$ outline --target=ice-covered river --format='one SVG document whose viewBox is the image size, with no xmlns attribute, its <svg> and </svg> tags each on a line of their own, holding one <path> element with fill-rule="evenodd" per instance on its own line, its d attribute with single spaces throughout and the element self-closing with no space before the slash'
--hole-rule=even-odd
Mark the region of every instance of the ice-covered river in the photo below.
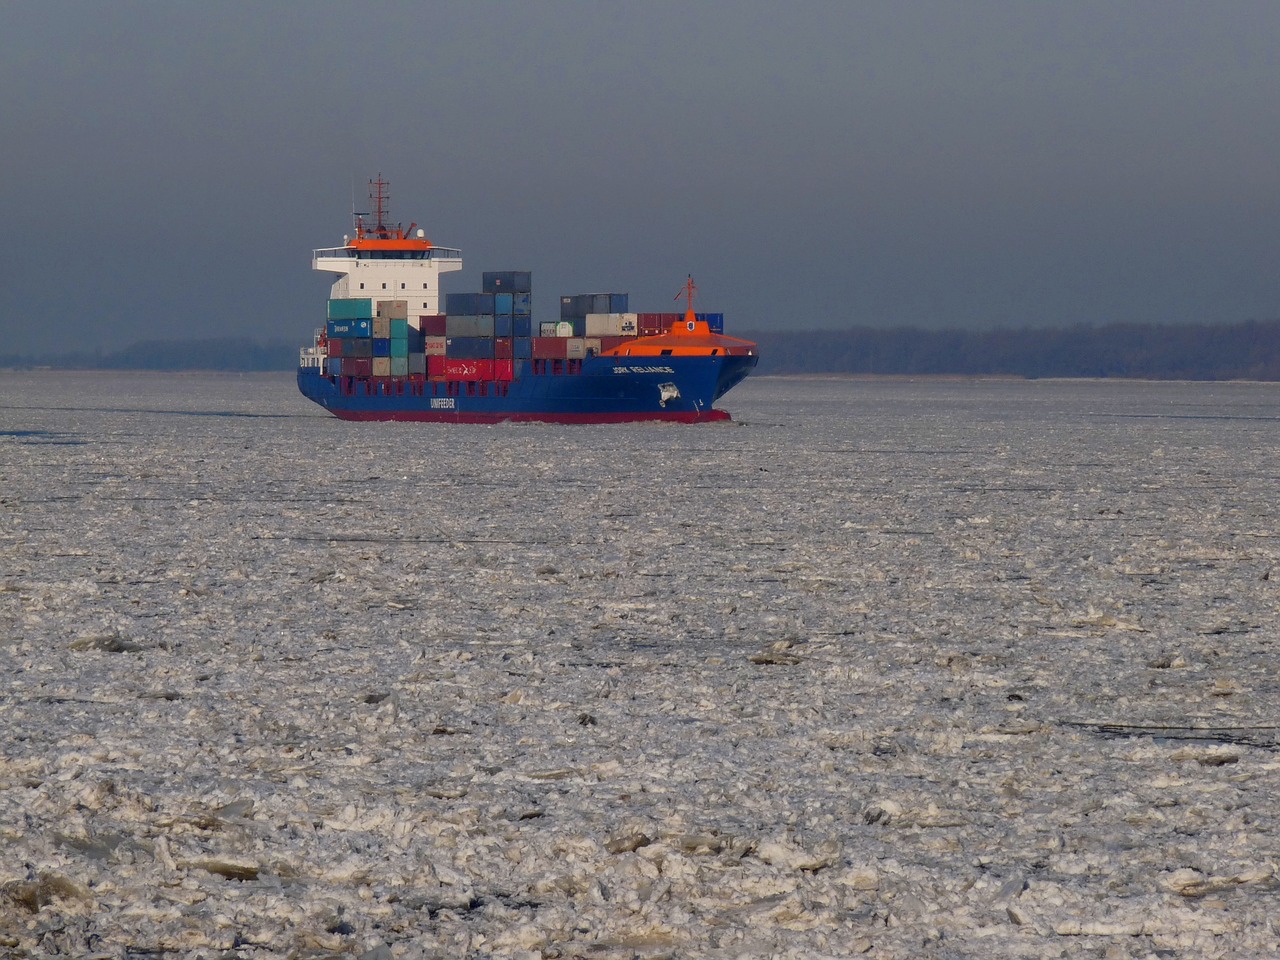
<svg viewBox="0 0 1280 960">
<path fill-rule="evenodd" d="M 1279 384 L 749 380 L 726 399 L 734 425 L 597 427 L 344 424 L 301 399 L 288 376 L 40 374 L 0 372 L 0 955 L 439 958 L 1254 957 L 1280 954 L 1280 697 Z"/>
</svg>

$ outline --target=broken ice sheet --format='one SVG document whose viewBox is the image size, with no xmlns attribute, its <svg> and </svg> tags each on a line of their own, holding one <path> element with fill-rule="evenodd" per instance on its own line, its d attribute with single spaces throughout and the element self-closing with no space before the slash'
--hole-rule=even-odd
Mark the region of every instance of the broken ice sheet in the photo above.
<svg viewBox="0 0 1280 960">
<path fill-rule="evenodd" d="M 77 445 L 6 444 L 0 453 L 6 523 L 0 531 L 0 723 L 0 833 L 10 854 L 0 869 L 3 949 L 38 954 L 55 927 L 64 953 L 147 951 L 510 956 L 916 956 L 935 947 L 967 955 L 1268 955 L 1278 952 L 1271 918 L 1277 850 L 1274 661 L 1273 494 L 1277 385 L 749 380 L 730 395 L 736 424 L 691 428 L 343 424 L 306 403 L 286 378 L 14 373 L 0 382 L 14 428 L 78 437 Z"/>
</svg>

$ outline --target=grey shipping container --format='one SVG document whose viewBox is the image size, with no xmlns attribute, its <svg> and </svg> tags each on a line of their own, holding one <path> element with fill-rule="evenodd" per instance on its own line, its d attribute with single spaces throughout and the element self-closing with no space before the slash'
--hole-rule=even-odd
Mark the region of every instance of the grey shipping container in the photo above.
<svg viewBox="0 0 1280 960">
<path fill-rule="evenodd" d="M 408 300 L 382 300 L 375 303 L 375 318 L 398 319 L 408 319 Z"/>
<path fill-rule="evenodd" d="M 493 337 L 495 328 L 494 323 L 495 319 L 492 314 L 484 315 L 451 315 L 446 316 L 445 333 L 447 337 Z"/>
</svg>

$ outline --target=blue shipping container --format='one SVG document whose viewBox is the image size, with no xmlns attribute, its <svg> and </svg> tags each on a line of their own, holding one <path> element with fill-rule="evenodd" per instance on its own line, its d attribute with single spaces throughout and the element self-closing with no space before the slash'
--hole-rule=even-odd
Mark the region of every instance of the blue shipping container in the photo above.
<svg viewBox="0 0 1280 960">
<path fill-rule="evenodd" d="M 629 294 L 615 294 L 609 294 L 609 306 L 607 310 L 599 312 L 616 313 L 624 313 L 628 312 Z"/>
<path fill-rule="evenodd" d="M 487 337 L 448 337 L 446 341 L 446 357 L 460 359 L 493 359 L 495 339 Z"/>
<path fill-rule="evenodd" d="M 341 358 L 331 357 L 326 360 L 327 376 L 341 376 Z"/>
<path fill-rule="evenodd" d="M 329 320 L 326 325 L 326 335 L 331 338 L 354 338 L 369 337 L 372 332 L 372 319 L 367 318 L 363 319 L 351 319 Z"/>
<path fill-rule="evenodd" d="M 512 335 L 516 337 L 529 337 L 532 333 L 532 322 L 530 316 L 517 316 L 513 317 L 512 331 Z"/>
<path fill-rule="evenodd" d="M 328 319 L 337 320 L 347 320 L 372 319 L 374 315 L 372 298 L 348 298 L 346 299 L 329 299 L 328 304 Z"/>
<path fill-rule="evenodd" d="M 514 305 L 514 295 L 510 293 L 501 292 L 494 294 L 494 312 L 498 315 L 509 315 L 513 313 Z"/>
<path fill-rule="evenodd" d="M 711 332 L 716 333 L 723 333 L 724 325 L 724 317 L 723 313 L 696 313 L 695 318 L 700 321 L 706 322 Z"/>
<path fill-rule="evenodd" d="M 494 293 L 450 293 L 445 295 L 445 314 L 450 315 L 491 315 L 495 312 L 494 307 Z"/>
<path fill-rule="evenodd" d="M 517 335 L 513 341 L 513 357 L 516 359 L 531 359 L 532 355 L 532 341 L 527 337 Z"/>
<path fill-rule="evenodd" d="M 482 273 L 482 290 L 487 293 L 510 292 L 514 293 L 531 291 L 531 271 L 492 271 Z"/>
<path fill-rule="evenodd" d="M 389 338 L 374 338 L 372 342 L 373 357 L 391 357 L 391 351 L 390 347 L 391 343 Z"/>
<path fill-rule="evenodd" d="M 521 315 L 529 315 L 531 312 L 531 293 L 524 292 L 514 294 L 513 301 L 513 313 L 518 316 Z"/>
<path fill-rule="evenodd" d="M 513 335 L 513 318 L 509 315 L 497 314 L 494 319 L 494 335 L 497 337 L 509 337 Z"/>
</svg>

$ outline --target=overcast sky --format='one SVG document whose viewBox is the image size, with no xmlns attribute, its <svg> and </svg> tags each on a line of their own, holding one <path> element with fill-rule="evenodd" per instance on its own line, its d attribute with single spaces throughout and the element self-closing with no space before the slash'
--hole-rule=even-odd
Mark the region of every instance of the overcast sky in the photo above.
<svg viewBox="0 0 1280 960">
<path fill-rule="evenodd" d="M 236 334 L 300 340 L 323 318 L 329 280 L 310 271 L 310 250 L 339 243 L 350 227 L 353 184 L 362 209 L 371 176 L 390 179 L 393 219 L 421 224 L 435 243 L 462 248 L 466 270 L 445 277 L 445 291 L 478 290 L 481 270 L 532 269 L 535 317 L 555 318 L 561 293 L 630 291 L 633 310 L 667 310 L 688 272 L 699 282 L 702 310 L 726 312 L 730 331 L 855 325 L 957 327 L 1130 322 L 1223 322 L 1280 317 L 1280 2 L 1006 2 L 999 0 L 608 2 L 83 2 L 6 3 L 0 42 L 0 353 L 76 344 L 111 349 L 144 338 Z"/>
</svg>

